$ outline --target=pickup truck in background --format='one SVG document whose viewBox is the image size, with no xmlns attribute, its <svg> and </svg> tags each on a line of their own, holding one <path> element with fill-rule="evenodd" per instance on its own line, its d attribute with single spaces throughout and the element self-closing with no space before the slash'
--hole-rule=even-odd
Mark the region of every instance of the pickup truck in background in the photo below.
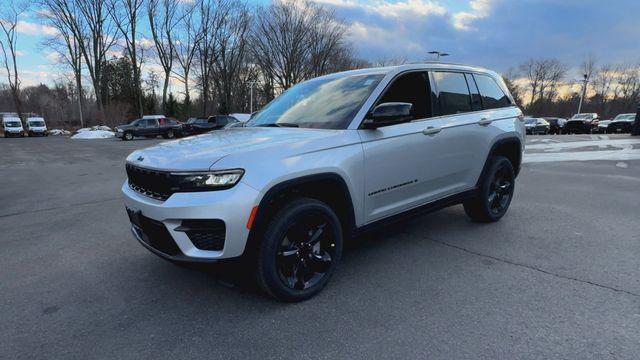
<svg viewBox="0 0 640 360">
<path fill-rule="evenodd" d="M 128 124 L 119 126 L 115 128 L 116 131 L 115 136 L 124 140 L 131 140 L 135 137 L 142 137 L 153 138 L 159 135 L 166 139 L 172 139 L 183 134 L 181 123 L 174 119 L 163 117 L 157 117 L 144 118 L 135 120 Z"/>
</svg>

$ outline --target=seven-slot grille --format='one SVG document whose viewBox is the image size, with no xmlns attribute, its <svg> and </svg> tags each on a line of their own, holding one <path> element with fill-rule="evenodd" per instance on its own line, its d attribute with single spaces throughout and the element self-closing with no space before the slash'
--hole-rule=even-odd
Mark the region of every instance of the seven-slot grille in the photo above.
<svg viewBox="0 0 640 360">
<path fill-rule="evenodd" d="M 169 198 L 173 194 L 171 173 L 167 172 L 143 168 L 130 164 L 126 164 L 126 169 L 130 188 L 139 193 L 152 198 L 163 201 Z"/>
</svg>

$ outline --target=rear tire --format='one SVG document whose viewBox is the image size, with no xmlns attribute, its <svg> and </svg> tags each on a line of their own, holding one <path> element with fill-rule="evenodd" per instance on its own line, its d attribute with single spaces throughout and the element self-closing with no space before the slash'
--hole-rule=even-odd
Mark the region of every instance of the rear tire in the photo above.
<svg viewBox="0 0 640 360">
<path fill-rule="evenodd" d="M 500 156 L 495 156 L 490 158 L 487 170 L 482 179 L 476 195 L 463 203 L 466 214 L 474 221 L 481 222 L 494 222 L 500 220 L 507 210 L 513 197 L 515 185 L 515 175 L 513 167 L 511 163 L 507 158 Z"/>
<path fill-rule="evenodd" d="M 282 301 L 293 302 L 302 301 L 310 298 L 320 292 L 330 279 L 341 256 L 343 241 L 340 221 L 331 208 L 318 200 L 307 198 L 301 198 L 292 201 L 276 213 L 269 221 L 258 250 L 256 274 L 257 285 L 268 294 Z"/>
</svg>

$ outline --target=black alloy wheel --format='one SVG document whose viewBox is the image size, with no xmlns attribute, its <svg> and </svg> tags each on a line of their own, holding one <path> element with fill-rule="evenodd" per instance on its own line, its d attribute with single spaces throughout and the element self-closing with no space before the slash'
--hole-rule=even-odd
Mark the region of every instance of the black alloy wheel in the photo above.
<svg viewBox="0 0 640 360">
<path fill-rule="evenodd" d="M 133 134 L 130 132 L 125 132 L 123 135 L 123 139 L 127 141 L 132 140 L 133 138 Z"/>
<path fill-rule="evenodd" d="M 513 180 L 513 174 L 508 171 L 505 166 L 501 166 L 495 174 L 491 182 L 489 195 L 487 201 L 490 210 L 493 214 L 498 215 L 506 211 L 506 208 L 510 202 L 512 194 Z"/>
<path fill-rule="evenodd" d="M 335 235 L 332 229 L 326 225 L 329 220 L 320 213 L 309 212 L 300 217 L 290 226 L 281 242 L 276 261 L 279 276 L 282 282 L 288 287 L 295 290 L 304 290 L 314 287 L 324 277 L 331 266 L 335 255 Z"/>
<path fill-rule="evenodd" d="M 173 130 L 169 129 L 171 130 L 168 130 L 166 134 L 167 136 L 167 138 L 171 139 L 175 138 L 175 134 Z"/>
<path fill-rule="evenodd" d="M 480 182 L 477 190 L 477 194 L 472 198 L 467 200 L 463 203 L 465 212 L 473 221 L 484 222 L 494 222 L 500 220 L 507 211 L 513 197 L 515 185 L 515 174 L 512 163 L 506 158 L 502 156 L 494 156 L 489 159 L 486 170 L 483 171 L 483 177 Z"/>
<path fill-rule="evenodd" d="M 258 249 L 256 275 L 258 285 L 268 294 L 282 301 L 292 302 L 306 300 L 321 291 L 331 277 L 341 256 L 342 248 L 342 227 L 339 219 L 328 205 L 318 200 L 309 198 L 298 198 L 287 204 L 270 218 Z"/>
</svg>

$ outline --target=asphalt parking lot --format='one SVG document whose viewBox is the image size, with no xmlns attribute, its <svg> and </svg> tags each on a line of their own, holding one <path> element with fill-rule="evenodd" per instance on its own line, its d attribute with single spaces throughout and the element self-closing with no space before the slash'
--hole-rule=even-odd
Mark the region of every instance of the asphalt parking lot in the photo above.
<svg viewBox="0 0 640 360">
<path fill-rule="evenodd" d="M 182 269 L 153 256 L 132 238 L 119 190 L 124 178 L 124 157 L 134 149 L 161 141 L 71 140 L 65 137 L 0 139 L 0 340 L 0 358 L 99 358 L 138 359 L 146 358 L 243 359 L 251 358 L 410 359 L 560 359 L 638 359 L 640 347 L 640 137 L 586 136 L 529 136 L 530 149 L 516 185 L 516 195 L 508 214 L 498 224 L 471 224 L 460 205 L 408 221 L 367 236 L 345 252 L 341 266 L 329 286 L 318 297 L 299 304 L 279 304 L 224 273 L 236 268 Z"/>
</svg>

